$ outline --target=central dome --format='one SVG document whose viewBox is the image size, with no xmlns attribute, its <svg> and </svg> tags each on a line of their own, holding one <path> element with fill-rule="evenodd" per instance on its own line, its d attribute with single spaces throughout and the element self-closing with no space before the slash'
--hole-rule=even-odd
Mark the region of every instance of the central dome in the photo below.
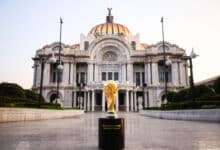
<svg viewBox="0 0 220 150">
<path fill-rule="evenodd" d="M 111 14 L 111 8 L 108 8 L 109 12 L 108 16 L 106 18 L 106 23 L 101 24 L 97 25 L 90 30 L 89 34 L 92 34 L 96 36 L 97 35 L 120 35 L 127 36 L 131 34 L 131 33 L 128 28 L 123 25 L 117 23 L 113 23 L 113 16 Z"/>
<path fill-rule="evenodd" d="M 123 25 L 115 23 L 105 23 L 97 25 L 90 30 L 89 34 L 98 35 L 122 35 L 126 36 L 130 35 L 130 32 L 128 28 Z"/>
</svg>

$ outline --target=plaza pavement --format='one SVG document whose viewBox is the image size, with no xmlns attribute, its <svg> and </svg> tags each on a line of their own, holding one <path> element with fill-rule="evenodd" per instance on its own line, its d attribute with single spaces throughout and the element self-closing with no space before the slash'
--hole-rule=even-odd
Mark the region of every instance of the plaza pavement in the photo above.
<svg viewBox="0 0 220 150">
<path fill-rule="evenodd" d="M 33 121 L 24 122 L 4 123 L 0 123 L 0 149 L 3 150 L 64 150 L 98 150 L 98 118 L 106 115 L 102 113 L 87 113 L 80 118 L 64 119 L 51 120 Z M 119 113 L 118 116 L 125 118 L 125 146 L 126 146 L 125 150 L 220 150 L 220 124 L 218 123 L 199 122 L 189 121 L 162 120 L 139 115 L 138 113 Z"/>
</svg>

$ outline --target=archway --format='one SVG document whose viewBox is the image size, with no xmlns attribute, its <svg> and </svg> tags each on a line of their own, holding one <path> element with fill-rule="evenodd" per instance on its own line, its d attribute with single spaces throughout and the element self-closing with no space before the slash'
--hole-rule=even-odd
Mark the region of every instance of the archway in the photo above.
<svg viewBox="0 0 220 150">
<path fill-rule="evenodd" d="M 51 95 L 50 98 L 50 103 L 56 103 L 57 94 L 55 93 Z"/>
</svg>

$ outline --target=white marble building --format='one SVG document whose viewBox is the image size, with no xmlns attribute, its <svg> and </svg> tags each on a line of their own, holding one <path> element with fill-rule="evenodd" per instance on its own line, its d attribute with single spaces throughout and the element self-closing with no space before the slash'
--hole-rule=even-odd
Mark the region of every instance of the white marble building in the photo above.
<svg viewBox="0 0 220 150">
<path fill-rule="evenodd" d="M 181 57 L 186 55 L 185 50 L 174 44 L 167 42 L 165 44 L 166 56 L 169 56 L 171 63 L 165 71 L 163 58 L 163 43 L 161 42 L 151 45 L 141 43 L 139 34 L 133 35 L 127 27 L 123 25 L 114 22 L 111 14 L 111 10 L 109 8 L 109 13 L 106 18 L 106 22 L 93 27 L 87 35 L 80 34 L 80 44 L 68 45 L 62 43 L 61 56 L 61 60 L 64 67 L 60 77 L 60 86 L 59 90 L 60 102 L 63 107 L 80 107 L 86 111 L 106 111 L 106 105 L 103 90 L 103 83 L 107 80 L 114 80 L 118 81 L 119 87 L 119 91 L 116 103 L 116 111 L 137 111 L 140 106 L 145 107 L 154 107 L 159 106 L 164 102 L 165 72 L 167 72 L 168 90 L 178 90 L 188 86 L 188 69 L 186 60 Z M 43 85 L 43 95 L 47 101 L 54 102 L 56 97 L 57 79 L 57 64 L 51 64 L 47 61 L 44 68 Z M 36 54 L 34 60 L 34 76 L 33 89 L 39 92 L 41 73 L 41 64 L 39 60 L 35 58 L 44 57 L 48 58 L 52 56 L 58 57 L 59 51 L 59 42 L 54 42 L 54 43 L 47 45 L 36 51 Z M 137 102 L 142 100 L 142 105 Z"/>
</svg>

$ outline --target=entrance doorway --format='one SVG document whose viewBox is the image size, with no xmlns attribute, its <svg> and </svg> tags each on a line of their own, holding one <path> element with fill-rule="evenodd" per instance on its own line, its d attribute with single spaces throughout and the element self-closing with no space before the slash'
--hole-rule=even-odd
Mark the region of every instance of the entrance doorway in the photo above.
<svg viewBox="0 0 220 150">
<path fill-rule="evenodd" d="M 118 101 L 119 99 L 119 111 L 125 111 L 125 92 L 124 91 L 120 91 L 118 97 L 119 95 Z"/>
</svg>

